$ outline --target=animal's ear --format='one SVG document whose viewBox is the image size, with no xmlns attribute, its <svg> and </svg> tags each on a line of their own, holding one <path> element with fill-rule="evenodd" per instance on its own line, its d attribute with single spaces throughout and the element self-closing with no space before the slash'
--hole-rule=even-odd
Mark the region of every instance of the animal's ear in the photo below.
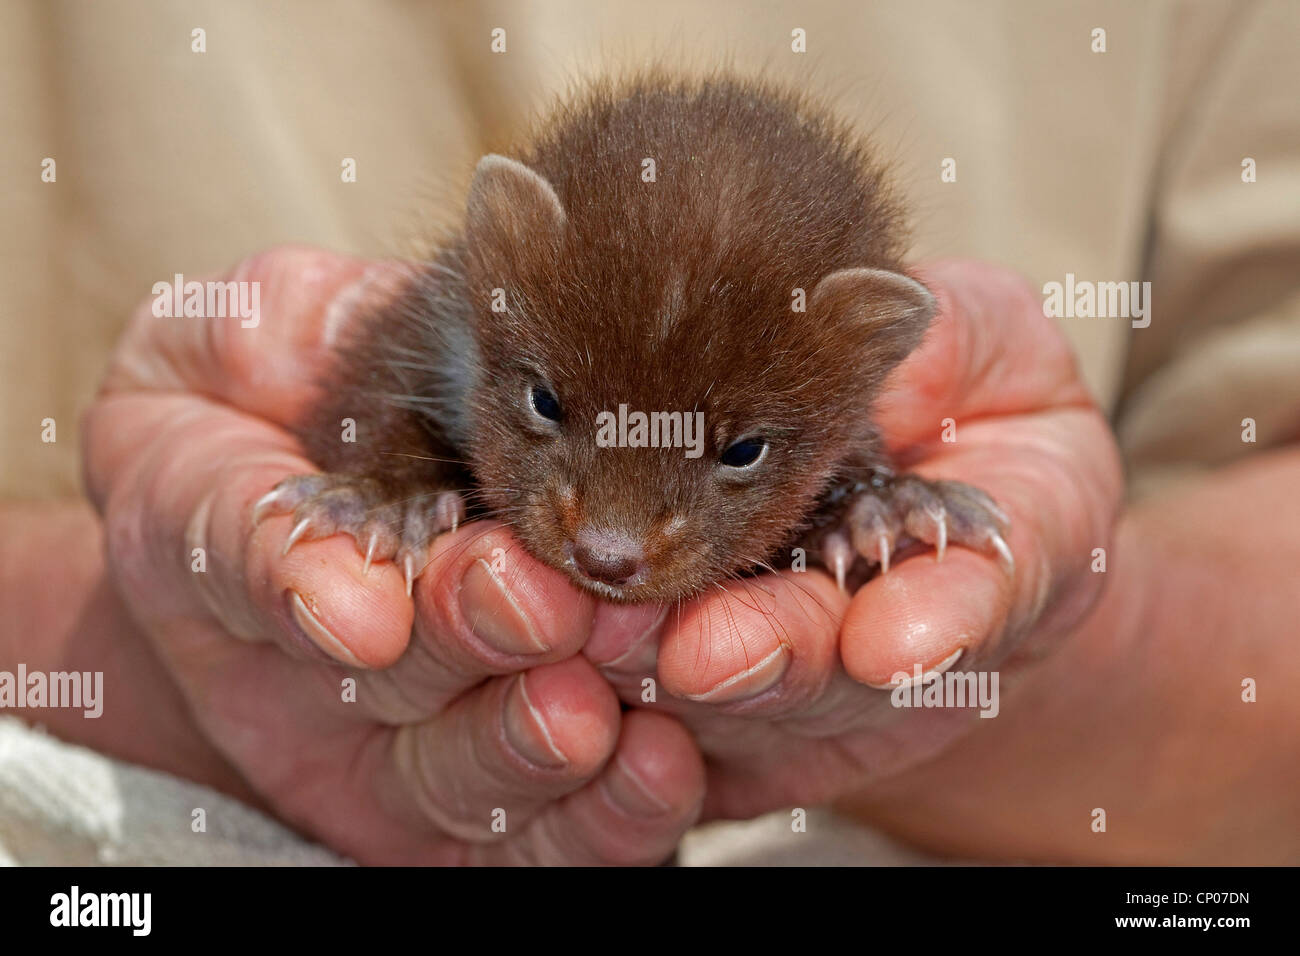
<svg viewBox="0 0 1300 956">
<path fill-rule="evenodd" d="M 567 216 L 553 187 L 544 177 L 517 161 L 495 154 L 488 154 L 478 162 L 468 194 L 466 235 L 471 246 L 504 252 L 513 259 L 535 248 L 558 248 L 567 220 Z"/>
<path fill-rule="evenodd" d="M 922 284 L 900 273 L 881 269 L 851 268 L 829 273 L 817 283 L 810 300 L 810 312 L 819 320 L 850 332 L 852 339 L 865 342 L 875 360 L 887 371 L 899 363 L 919 345 L 936 308 L 935 298 Z"/>
</svg>

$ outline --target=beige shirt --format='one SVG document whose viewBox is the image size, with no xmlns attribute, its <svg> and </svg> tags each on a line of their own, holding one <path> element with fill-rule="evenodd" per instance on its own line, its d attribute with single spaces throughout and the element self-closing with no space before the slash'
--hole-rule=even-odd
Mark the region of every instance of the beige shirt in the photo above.
<svg viewBox="0 0 1300 956">
<path fill-rule="evenodd" d="M 1113 416 L 1132 474 L 1144 485 L 1297 438 L 1300 417 L 1300 4 L 1289 2 L 1192 3 L 742 2 L 536 0 L 489 3 L 227 2 L 11 2 L 0 5 L 0 165 L 0 450 L 0 495 L 57 497 L 78 491 L 76 427 L 125 318 L 156 281 L 215 272 L 262 246 L 296 240 L 371 255 L 405 252 L 409 239 L 456 215 L 475 158 L 506 140 L 574 76 L 657 60 L 706 68 L 724 62 L 824 91 L 894 160 L 899 187 L 913 206 L 915 256 L 964 255 L 1010 264 L 1035 282 L 1151 282 L 1150 325 L 1135 329 L 1127 318 L 1061 318 L 1095 394 Z M 1258 442 L 1242 443 L 1244 418 L 1256 420 Z M 57 442 L 40 441 L 45 418 L 57 422 Z M 505 29 L 506 53 L 492 52 L 492 29 Z M 356 160 L 357 182 L 341 181 L 344 158 Z M 806 53 L 792 51 L 795 30 L 805 31 Z M 55 162 L 55 182 L 41 180 L 46 158 Z"/>
</svg>

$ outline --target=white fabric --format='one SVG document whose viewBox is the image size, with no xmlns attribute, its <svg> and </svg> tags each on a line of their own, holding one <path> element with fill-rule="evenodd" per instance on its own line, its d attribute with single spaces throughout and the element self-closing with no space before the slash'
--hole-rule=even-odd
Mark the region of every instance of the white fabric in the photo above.
<svg viewBox="0 0 1300 956">
<path fill-rule="evenodd" d="M 119 762 L 87 749 L 64 743 L 12 717 L 0 717 L 0 864 L 21 865 L 341 865 L 345 860 L 307 841 L 260 813 L 211 789 L 158 772 Z M 192 813 L 199 807 L 206 812 L 206 832 L 192 832 Z"/>
<path fill-rule="evenodd" d="M 310 842 L 256 810 L 204 786 L 119 761 L 61 741 L 12 717 L 0 717 L 0 865 L 345 865 L 348 861 Z M 808 812 L 806 832 L 793 832 L 789 811 L 781 810 L 750 821 L 713 823 L 696 828 L 686 836 L 677 855 L 681 866 L 819 865 L 908 865 L 934 862 L 825 810 L 813 809 Z M 193 833 L 191 820 L 196 807 L 206 811 L 206 832 Z"/>
</svg>

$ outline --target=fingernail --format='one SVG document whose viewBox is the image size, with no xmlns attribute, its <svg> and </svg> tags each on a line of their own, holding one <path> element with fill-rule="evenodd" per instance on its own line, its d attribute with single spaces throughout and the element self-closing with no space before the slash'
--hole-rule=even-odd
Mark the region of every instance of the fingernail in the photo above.
<svg viewBox="0 0 1300 956">
<path fill-rule="evenodd" d="M 532 622 L 517 604 L 501 579 L 486 560 L 480 558 L 467 569 L 460 585 L 460 605 L 462 614 L 468 626 L 484 642 L 495 649 L 508 654 L 536 654 L 549 651 L 550 647 L 539 636 Z"/>
<path fill-rule="evenodd" d="M 779 645 L 770 654 L 749 668 L 724 680 L 701 694 L 685 695 L 690 700 L 713 703 L 725 703 L 754 697 L 776 684 L 787 670 L 790 658 L 784 645 Z"/>
<path fill-rule="evenodd" d="M 390 267 L 386 264 L 369 266 L 361 275 L 338 291 L 326 309 L 321 329 L 322 343 L 331 347 L 347 327 L 373 289 L 378 285 L 381 292 L 386 283 L 395 280 Z"/>
<path fill-rule="evenodd" d="M 568 760 L 556 745 L 549 732 L 544 719 L 529 698 L 524 674 L 520 674 L 515 686 L 506 693 L 504 723 L 506 737 L 513 748 L 529 762 L 540 767 L 559 769 L 567 766 Z"/>
<path fill-rule="evenodd" d="M 960 647 L 941 661 L 930 668 L 923 671 L 919 677 L 915 673 L 915 664 L 912 673 L 902 672 L 896 673 L 890 683 L 882 684 L 875 684 L 866 682 L 866 686 L 880 690 L 893 690 L 900 687 L 909 687 L 918 682 L 927 681 L 948 671 L 961 657 L 965 651 L 965 647 Z"/>
<path fill-rule="evenodd" d="M 611 763 L 609 772 L 604 778 L 606 791 L 615 806 L 632 816 L 650 817 L 662 815 L 670 810 L 671 806 L 657 795 L 622 757 L 616 756 Z"/>
<path fill-rule="evenodd" d="M 298 593 L 290 588 L 288 592 L 291 615 L 300 629 L 310 640 L 316 649 L 326 654 L 331 659 L 354 667 L 365 667 L 364 663 L 352 653 L 350 649 L 326 628 Z"/>
<path fill-rule="evenodd" d="M 657 643 L 651 639 L 657 636 L 668 612 L 668 605 L 617 605 L 602 603 L 597 606 L 593 619 L 590 638 L 584 649 L 585 656 L 599 667 L 638 673 L 654 669 L 658 651 Z"/>
</svg>

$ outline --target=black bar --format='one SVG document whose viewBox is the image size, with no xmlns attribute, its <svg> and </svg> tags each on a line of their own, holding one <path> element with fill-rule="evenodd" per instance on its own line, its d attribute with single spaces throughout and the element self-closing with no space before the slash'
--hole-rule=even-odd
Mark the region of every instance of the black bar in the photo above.
<svg viewBox="0 0 1300 956">
<path fill-rule="evenodd" d="M 418 940 L 418 949 L 500 948 L 509 938 L 551 946 L 585 938 L 585 945 L 617 946 L 618 940 L 674 948 L 715 940 L 730 947 L 750 937 L 768 944 L 791 933 L 813 944 L 844 938 L 874 949 L 884 942 L 1028 940 L 1054 942 L 1096 938 L 1183 941 L 1199 936 L 1230 944 L 1257 929 L 1279 932 L 1288 927 L 1297 885 L 1296 869 L 967 867 L 816 869 L 715 869 L 666 867 L 623 871 L 579 869 L 536 870 L 294 869 L 163 868 L 153 869 L 0 869 L 0 924 L 7 944 L 74 936 L 86 944 L 101 940 L 221 943 L 274 941 L 383 944 L 402 938 Z M 118 926 L 53 926 L 69 912 L 74 885 L 84 914 L 99 913 L 100 894 L 150 894 L 148 936 L 132 928 L 143 928 L 142 910 L 125 910 L 122 896 L 110 901 L 121 913 Z M 1153 921 L 1145 925 L 1119 925 L 1133 919 Z M 1210 927 L 1187 925 L 1208 918 Z"/>
</svg>

